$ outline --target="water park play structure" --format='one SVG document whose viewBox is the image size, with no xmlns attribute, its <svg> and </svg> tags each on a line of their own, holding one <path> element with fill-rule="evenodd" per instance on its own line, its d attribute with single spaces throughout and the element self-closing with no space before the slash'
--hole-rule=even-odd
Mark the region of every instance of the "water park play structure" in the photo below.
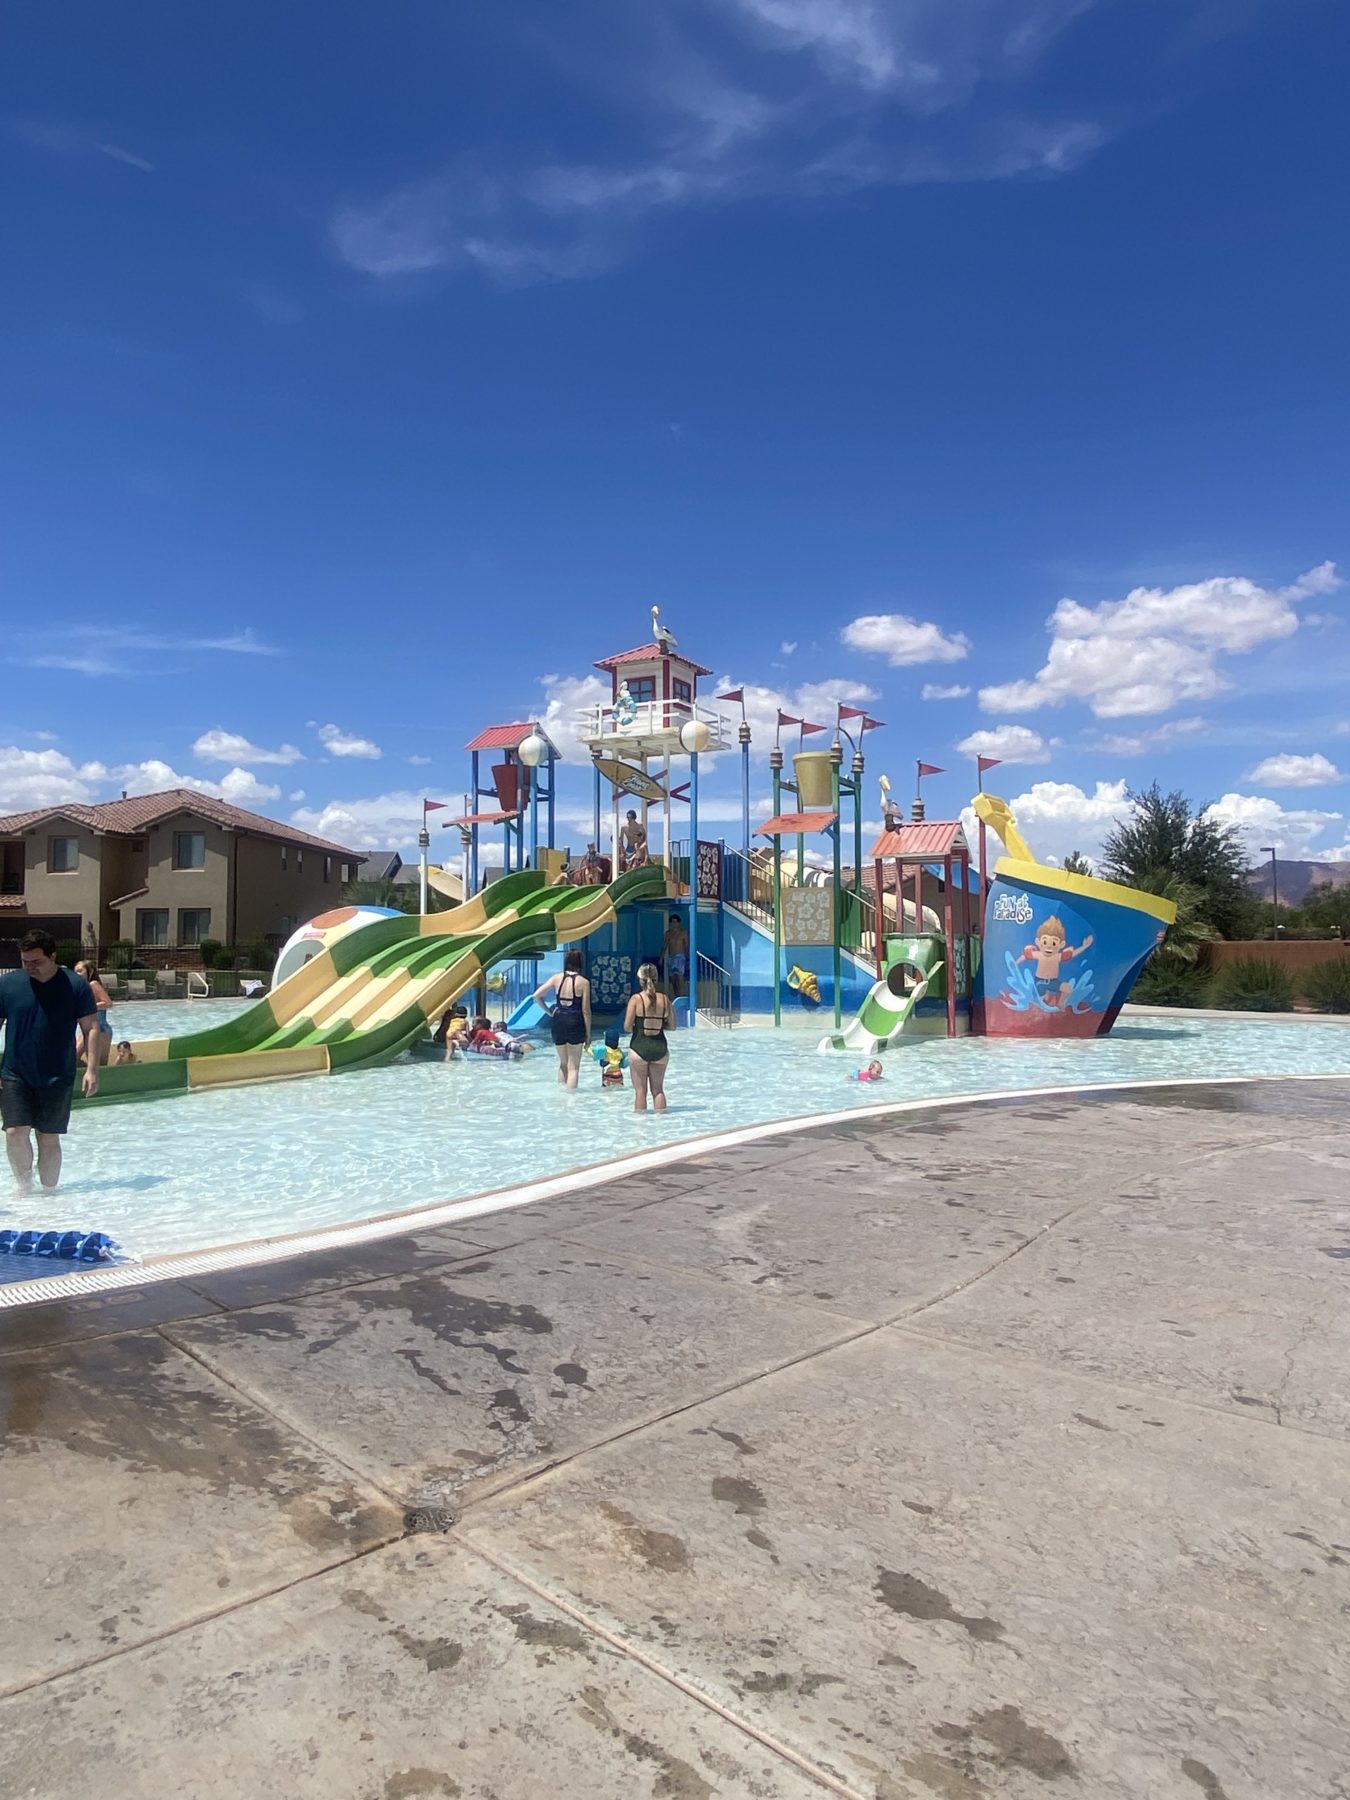
<svg viewBox="0 0 1350 1800">
<path fill-rule="evenodd" d="M 557 747 L 532 719 L 488 726 L 469 741 L 470 785 L 462 811 L 427 799 L 421 827 L 421 914 L 349 905 L 324 914 L 297 932 L 280 953 L 271 993 L 222 1026 L 136 1044 L 136 1064 L 105 1069 L 95 1105 L 167 1093 L 378 1067 L 426 1038 L 430 1024 L 460 995 L 492 989 L 513 1030 L 541 1022 L 528 997 L 567 944 L 584 944 L 596 1011 L 621 1012 L 642 962 L 660 959 L 673 912 L 689 946 L 666 971 L 680 1025 L 728 1025 L 745 1016 L 834 1015 L 820 1048 L 871 1054 L 938 1035 L 1085 1036 L 1108 1032 L 1140 969 L 1175 914 L 1169 901 L 1037 862 L 1003 801 L 981 792 L 972 801 L 979 824 L 979 871 L 961 819 L 927 820 L 918 786 L 935 768 L 919 762 L 912 816 L 905 821 L 884 791 L 885 827 L 863 855 L 865 734 L 883 728 L 861 708 L 838 705 L 832 728 L 781 713 L 768 754 L 772 815 L 751 834 L 751 732 L 742 689 L 702 702 L 697 686 L 709 671 L 683 654 L 653 607 L 653 641 L 597 662 L 611 682 L 611 698 L 574 721 L 592 760 L 593 830 L 584 857 L 555 843 Z M 699 830 L 700 760 L 732 747 L 741 748 L 741 843 L 704 839 Z M 432 815 L 446 812 L 461 841 L 460 867 L 431 867 Z M 1005 851 L 986 881 L 986 827 L 1001 838 Z M 829 749 L 804 749 L 807 737 L 829 729 Z M 796 730 L 799 745 L 789 767 L 782 734 Z M 489 867 L 486 853 L 500 830 L 500 864 Z M 808 855 L 808 840 L 824 842 L 825 857 Z M 432 895 L 454 903 L 431 912 Z"/>
</svg>

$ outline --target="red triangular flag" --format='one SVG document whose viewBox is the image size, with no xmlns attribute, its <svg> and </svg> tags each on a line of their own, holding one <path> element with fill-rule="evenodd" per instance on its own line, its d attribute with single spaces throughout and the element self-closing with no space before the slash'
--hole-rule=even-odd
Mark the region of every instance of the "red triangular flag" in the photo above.
<svg viewBox="0 0 1350 1800">
<path fill-rule="evenodd" d="M 840 704 L 838 708 L 838 716 L 840 720 L 848 718 L 867 718 L 866 709 Z"/>
<path fill-rule="evenodd" d="M 944 769 L 935 765 L 930 765 L 920 761 L 918 764 L 918 774 L 920 778 L 945 772 Z"/>
<path fill-rule="evenodd" d="M 424 800 L 423 804 L 424 812 L 434 810 L 441 810 L 446 808 L 449 803 L 436 802 L 428 800 Z"/>
<path fill-rule="evenodd" d="M 823 725 L 814 724 L 803 721 L 801 723 L 801 733 L 803 736 L 823 731 L 827 728 Z"/>
<path fill-rule="evenodd" d="M 996 766 L 1000 766 L 1002 759 L 982 755 L 977 757 L 978 772 L 982 773 Z"/>
<path fill-rule="evenodd" d="M 715 696 L 716 701 L 735 702 L 744 702 L 744 688 L 738 688 Z"/>
<path fill-rule="evenodd" d="M 884 723 L 866 715 L 861 728 L 862 731 L 884 728 Z"/>
<path fill-rule="evenodd" d="M 802 720 L 796 717 L 788 715 L 779 709 L 777 716 L 778 726 L 793 726 L 802 724 Z"/>
</svg>

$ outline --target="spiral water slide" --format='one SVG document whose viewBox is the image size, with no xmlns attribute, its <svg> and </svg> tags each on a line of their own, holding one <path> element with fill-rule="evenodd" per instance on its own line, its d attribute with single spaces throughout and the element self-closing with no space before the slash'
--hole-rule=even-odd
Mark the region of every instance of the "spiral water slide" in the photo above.
<svg viewBox="0 0 1350 1800">
<path fill-rule="evenodd" d="M 426 1033 L 427 1026 L 501 959 L 572 944 L 613 921 L 624 903 L 665 895 L 667 874 L 658 864 L 625 873 L 607 887 L 548 886 L 540 873 L 526 872 L 498 880 L 466 904 L 438 914 L 380 919 L 350 934 L 305 964 L 263 999 L 225 1023 L 179 1037 L 138 1041 L 135 1065 L 105 1067 L 98 1096 L 78 1104 L 93 1106 L 178 1092 L 372 1068 L 389 1061 Z"/>
</svg>

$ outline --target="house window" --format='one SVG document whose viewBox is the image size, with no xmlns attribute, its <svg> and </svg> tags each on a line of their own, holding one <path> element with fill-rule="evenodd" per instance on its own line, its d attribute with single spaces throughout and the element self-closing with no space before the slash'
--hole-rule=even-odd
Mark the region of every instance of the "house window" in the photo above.
<svg viewBox="0 0 1350 1800">
<path fill-rule="evenodd" d="M 628 687 L 633 700 L 639 704 L 654 702 L 656 696 L 654 675 L 628 678 Z"/>
<path fill-rule="evenodd" d="M 48 859 L 48 873 L 73 872 L 77 870 L 79 861 L 79 840 L 75 837 L 54 837 L 49 840 Z"/>
<path fill-rule="evenodd" d="M 183 947 L 197 947 L 210 936 L 211 909 L 193 908 L 183 908 L 178 911 L 178 944 Z"/>
<path fill-rule="evenodd" d="M 350 882 L 352 878 L 351 871 L 351 865 L 347 862 L 343 862 L 340 867 L 340 881 L 345 885 Z"/>
<path fill-rule="evenodd" d="M 201 832 L 175 832 L 174 836 L 173 863 L 174 870 L 202 870 L 205 866 L 205 834 Z"/>
<path fill-rule="evenodd" d="M 169 913 L 167 909 L 138 909 L 136 915 L 136 937 L 139 945 L 147 947 L 167 947 L 169 942 Z"/>
<path fill-rule="evenodd" d="M 281 846 L 281 868 L 283 872 L 286 872 L 288 865 L 288 847 L 284 842 Z"/>
<path fill-rule="evenodd" d="M 330 881 L 332 868 L 332 861 L 331 856 L 325 855 L 323 862 L 323 880 L 326 884 Z"/>
<path fill-rule="evenodd" d="M 673 684 L 673 697 L 676 702 L 692 703 L 692 688 L 690 682 L 674 677 Z"/>
<path fill-rule="evenodd" d="M 297 873 L 303 874 L 303 849 L 297 846 L 296 859 L 296 863 Z"/>
</svg>

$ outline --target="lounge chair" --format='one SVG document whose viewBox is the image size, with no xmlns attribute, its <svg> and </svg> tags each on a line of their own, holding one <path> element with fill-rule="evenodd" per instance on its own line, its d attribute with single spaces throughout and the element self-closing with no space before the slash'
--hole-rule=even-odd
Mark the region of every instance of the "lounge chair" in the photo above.
<svg viewBox="0 0 1350 1800">
<path fill-rule="evenodd" d="M 155 971 L 155 982 L 156 992 L 160 994 L 177 994 L 180 986 L 180 976 L 178 971 L 165 969 Z"/>
<path fill-rule="evenodd" d="M 143 999 L 147 997 L 148 989 L 147 982 L 143 979 L 129 977 L 127 987 L 128 997 L 134 999 Z"/>
</svg>

